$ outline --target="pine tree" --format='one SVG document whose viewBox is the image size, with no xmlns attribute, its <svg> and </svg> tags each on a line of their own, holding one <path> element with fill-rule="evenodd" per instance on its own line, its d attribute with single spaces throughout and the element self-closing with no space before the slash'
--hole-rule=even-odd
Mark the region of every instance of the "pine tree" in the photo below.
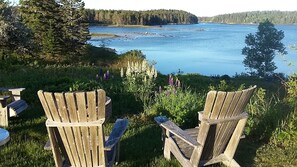
<svg viewBox="0 0 297 167">
<path fill-rule="evenodd" d="M 242 54 L 246 56 L 243 62 L 245 66 L 250 69 L 250 73 L 262 77 L 266 77 L 272 75 L 275 69 L 277 68 L 273 60 L 277 52 L 281 54 L 287 54 L 284 45 L 281 41 L 284 37 L 284 32 L 280 30 L 279 32 L 270 21 L 266 20 L 265 22 L 261 22 L 258 27 L 258 32 L 254 35 L 249 33 L 246 37 L 245 42 L 248 45 L 242 49 Z"/>
<path fill-rule="evenodd" d="M 35 49 L 33 47 L 34 45 L 31 39 L 31 31 L 19 20 L 16 12 L 6 1 L 2 0 L 0 0 L 0 53 L 0 57 L 5 58 L 10 57 L 13 53 L 17 53 L 19 59 L 21 54 L 31 54 L 31 51 Z"/>
<path fill-rule="evenodd" d="M 81 0 L 59 0 L 58 2 L 60 6 L 60 10 L 62 11 L 63 31 L 63 40 L 65 43 L 65 48 L 67 52 L 73 55 L 78 55 L 83 54 L 86 45 L 85 45 L 88 39 L 90 39 L 90 34 L 88 28 L 88 24 L 84 22 L 83 18 L 85 10 L 84 7 L 84 2 Z"/>
<path fill-rule="evenodd" d="M 25 24 L 33 31 L 35 39 L 39 45 L 40 49 L 44 54 L 48 54 L 52 56 L 61 53 L 62 47 L 63 49 L 62 42 L 62 29 L 60 13 L 59 6 L 54 0 L 42 0 L 44 1 L 36 0 L 21 0 L 20 3 L 21 5 L 20 10 L 22 19 Z"/>
</svg>

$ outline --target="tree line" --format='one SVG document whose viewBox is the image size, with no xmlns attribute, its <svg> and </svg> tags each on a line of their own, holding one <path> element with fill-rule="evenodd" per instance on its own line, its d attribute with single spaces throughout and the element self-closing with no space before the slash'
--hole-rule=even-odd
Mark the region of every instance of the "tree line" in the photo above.
<svg viewBox="0 0 297 167">
<path fill-rule="evenodd" d="M 180 10 L 153 10 L 141 11 L 119 10 L 104 10 L 86 9 L 85 14 L 85 18 L 86 22 L 91 23 L 95 23 L 111 25 L 155 25 L 178 24 L 198 24 L 198 17 L 188 12 Z"/>
<path fill-rule="evenodd" d="M 199 17 L 199 21 L 204 22 L 214 22 L 218 23 L 237 24 L 257 24 L 266 20 L 267 19 L 274 24 L 297 24 L 297 11 L 253 11 L 251 12 L 246 12 L 227 14 L 219 15 L 212 17 Z"/>
</svg>

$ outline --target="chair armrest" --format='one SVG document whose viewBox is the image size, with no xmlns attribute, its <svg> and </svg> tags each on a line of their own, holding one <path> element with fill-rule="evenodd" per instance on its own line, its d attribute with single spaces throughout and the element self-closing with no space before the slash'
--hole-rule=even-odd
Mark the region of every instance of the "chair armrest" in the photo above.
<svg viewBox="0 0 297 167">
<path fill-rule="evenodd" d="M 117 119 L 111 133 L 109 137 L 105 143 L 105 150 L 108 151 L 112 150 L 112 149 L 118 142 L 126 130 L 128 125 L 128 120 L 126 119 Z"/>
<path fill-rule="evenodd" d="M 205 111 L 199 111 L 198 114 L 198 119 L 200 122 L 203 118 L 203 112 Z"/>
<path fill-rule="evenodd" d="M 0 96 L 0 101 L 5 101 L 11 96 Z"/>
<path fill-rule="evenodd" d="M 180 128 L 174 123 L 167 118 L 168 117 L 162 116 L 159 116 L 154 118 L 154 120 L 162 127 L 167 130 L 171 133 L 178 137 L 187 143 L 194 147 L 200 145 L 199 143 L 188 134 Z"/>
<path fill-rule="evenodd" d="M 0 87 L 0 91 L 17 91 L 21 92 L 22 91 L 26 89 L 24 88 L 10 88 Z"/>
<path fill-rule="evenodd" d="M 203 119 L 201 120 L 211 125 L 216 124 L 227 122 L 234 121 L 246 118 L 248 118 L 248 114 L 247 112 L 243 112 L 243 113 L 237 116 L 232 117 L 228 118 L 220 119 Z"/>
<path fill-rule="evenodd" d="M 20 92 L 26 89 L 24 88 L 10 88 L 7 90 L 14 92 Z"/>
<path fill-rule="evenodd" d="M 5 108 L 7 105 L 7 99 L 11 96 L 0 96 L 0 108 Z"/>
<path fill-rule="evenodd" d="M 12 95 L 12 101 L 19 100 L 21 99 L 21 91 L 25 90 L 25 88 L 8 88 L 0 87 L 0 91 L 10 91 Z"/>
</svg>

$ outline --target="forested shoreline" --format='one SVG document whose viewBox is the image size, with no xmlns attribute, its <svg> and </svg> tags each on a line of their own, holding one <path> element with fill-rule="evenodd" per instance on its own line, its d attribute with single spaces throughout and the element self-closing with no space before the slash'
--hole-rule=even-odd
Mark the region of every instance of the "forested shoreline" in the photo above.
<svg viewBox="0 0 297 167">
<path fill-rule="evenodd" d="M 111 25 L 155 25 L 178 24 L 198 24 L 198 17 L 188 12 L 180 10 L 162 10 L 164 9 L 158 10 L 137 11 L 123 10 L 104 10 L 86 9 L 85 14 L 85 18 L 84 20 L 89 23 L 93 23 Z"/>
<path fill-rule="evenodd" d="M 114 25 L 155 25 L 178 24 L 196 24 L 199 22 L 211 22 L 215 23 L 236 24 L 257 24 L 267 19 L 274 24 L 297 24 L 297 11 L 255 11 L 235 13 L 225 14 L 215 16 L 211 17 L 198 17 L 188 12 L 180 10 L 167 10 L 163 9 L 157 10 L 137 11 L 127 10 L 104 10 L 86 9 L 85 11 L 84 18 L 85 22 L 93 24 Z"/>
<path fill-rule="evenodd" d="M 199 17 L 199 21 L 202 22 L 213 22 L 217 23 L 236 24 L 257 24 L 267 19 L 274 24 L 297 24 L 297 11 L 253 11 L 249 12 L 245 12 L 226 14 L 219 15 L 212 17 Z"/>
</svg>

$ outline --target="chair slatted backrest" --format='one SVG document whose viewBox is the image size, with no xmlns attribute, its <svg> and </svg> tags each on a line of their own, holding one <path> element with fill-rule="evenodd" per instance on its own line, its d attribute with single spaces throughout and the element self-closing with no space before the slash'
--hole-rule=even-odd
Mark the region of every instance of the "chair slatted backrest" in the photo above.
<svg viewBox="0 0 297 167">
<path fill-rule="evenodd" d="M 60 141 L 59 145 L 67 155 L 66 156 L 71 166 L 98 166 L 102 165 L 105 166 L 107 161 L 104 149 L 104 145 L 105 141 L 103 129 L 103 124 L 105 120 L 105 107 L 106 95 L 105 91 L 100 89 L 100 90 L 85 92 L 78 92 L 56 93 L 39 91 L 38 94 L 39 97 L 47 117 L 47 127 L 56 127 L 57 129 L 55 136 L 60 136 Z"/>
<path fill-rule="evenodd" d="M 243 113 L 245 108 L 251 97 L 256 87 L 256 86 L 240 91 L 230 92 L 214 91 L 210 91 L 207 95 L 204 111 L 202 115 L 203 118 L 213 120 L 230 118 L 231 117 L 237 116 Z M 218 156 L 223 153 L 237 125 L 238 121 L 231 121 L 212 125 L 208 128 L 208 132 L 203 131 L 205 130 L 200 130 L 198 136 L 197 141 L 200 143 L 204 143 L 204 145 L 200 160 L 208 160 Z M 200 129 L 205 129 L 203 128 L 209 125 L 203 121 L 201 121 Z"/>
</svg>

